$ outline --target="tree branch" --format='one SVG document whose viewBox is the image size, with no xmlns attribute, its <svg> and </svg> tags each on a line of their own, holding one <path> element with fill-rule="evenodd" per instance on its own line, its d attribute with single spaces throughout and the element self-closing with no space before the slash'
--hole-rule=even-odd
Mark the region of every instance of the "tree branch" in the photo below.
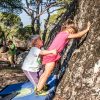
<svg viewBox="0 0 100 100">
<path fill-rule="evenodd" d="M 59 8 L 52 11 L 49 13 L 52 13 L 59 10 L 64 9 L 64 7 L 60 8 Z"/>
<path fill-rule="evenodd" d="M 31 15 L 31 13 L 27 11 L 24 7 L 20 8 L 23 9 L 30 17 Z"/>
<path fill-rule="evenodd" d="M 36 18 L 39 17 L 41 16 L 39 15 L 41 15 L 46 11 L 53 6 L 63 3 L 62 1 L 61 3 L 55 2 L 57 3 L 52 3 L 52 4 L 47 6 L 42 12 L 39 12 L 41 13 L 37 15 Z"/>
<path fill-rule="evenodd" d="M 36 20 L 36 31 L 38 35 L 40 32 L 40 18 L 39 16 Z M 36 13 L 36 17 L 39 13 L 40 9 L 40 1 L 36 0 L 37 1 L 36 4 L 37 2 Z"/>
<path fill-rule="evenodd" d="M 8 5 L 12 6 L 14 8 L 18 8 L 24 10 L 30 17 L 31 15 L 31 13 L 29 11 L 30 10 L 35 12 L 37 12 L 29 8 L 20 6 L 16 6 L 15 4 L 8 1 L 5 2 L 9 4 Z M 26 1 L 27 1 L 28 0 L 26 0 Z M 27 4 L 27 6 L 28 6 L 28 5 Z M 27 10 L 28 9 L 28 12 Z"/>
<path fill-rule="evenodd" d="M 28 9 L 29 12 L 30 10 L 36 12 L 35 10 L 31 9 L 29 4 L 28 1 L 29 0 L 26 0 L 26 6 L 28 6 L 24 8 Z"/>
<path fill-rule="evenodd" d="M 45 42 L 46 34 L 48 29 L 47 28 L 49 22 L 50 16 L 50 14 L 49 9 L 47 10 L 48 16 L 45 22 L 44 26 L 43 39 L 44 43 Z"/>
<path fill-rule="evenodd" d="M 29 9 L 29 5 L 28 0 L 26 0 L 27 9 L 28 7 Z"/>
<path fill-rule="evenodd" d="M 16 6 L 15 4 L 8 1 L 7 1 L 3 3 L 8 3 L 8 5 L 12 6 L 14 8 L 21 8 L 21 6 Z"/>
</svg>

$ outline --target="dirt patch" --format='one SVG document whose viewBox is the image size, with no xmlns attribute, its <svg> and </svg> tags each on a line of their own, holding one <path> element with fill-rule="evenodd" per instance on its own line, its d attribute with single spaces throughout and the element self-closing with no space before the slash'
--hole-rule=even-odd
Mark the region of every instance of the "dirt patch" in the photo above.
<svg viewBox="0 0 100 100">
<path fill-rule="evenodd" d="M 0 67 L 0 90 L 6 86 L 12 84 L 14 84 L 20 82 L 26 81 L 27 79 L 25 75 L 22 71 L 20 67 L 13 67 L 7 66 L 9 67 Z"/>
</svg>

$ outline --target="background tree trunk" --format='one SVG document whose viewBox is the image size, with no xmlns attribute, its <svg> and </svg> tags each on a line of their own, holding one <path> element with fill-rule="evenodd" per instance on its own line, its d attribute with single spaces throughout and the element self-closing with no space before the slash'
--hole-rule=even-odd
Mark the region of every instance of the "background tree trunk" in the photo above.
<svg viewBox="0 0 100 100">
<path fill-rule="evenodd" d="M 88 21 L 90 21 L 92 23 L 91 28 L 89 32 L 84 40 L 83 39 L 85 36 L 81 39 L 79 44 L 78 46 L 79 48 L 74 51 L 72 55 L 73 56 L 70 56 L 68 50 L 67 50 L 67 60 L 63 63 L 66 63 L 63 65 L 68 66 L 68 67 L 59 85 L 58 86 L 55 98 L 53 99 L 56 100 L 100 100 L 100 0 L 78 0 L 78 8 L 76 13 L 75 20 L 76 24 L 78 25 L 81 30 L 82 27 L 86 27 Z M 69 50 L 71 51 L 70 53 L 72 53 L 73 49 L 72 45 L 71 48 Z M 69 57 L 70 60 L 68 60 Z M 74 48 L 76 47 L 75 45 Z M 66 51 L 65 54 L 66 56 Z M 81 44 L 82 42 L 82 46 Z M 62 65 L 61 67 L 63 67 Z"/>
</svg>

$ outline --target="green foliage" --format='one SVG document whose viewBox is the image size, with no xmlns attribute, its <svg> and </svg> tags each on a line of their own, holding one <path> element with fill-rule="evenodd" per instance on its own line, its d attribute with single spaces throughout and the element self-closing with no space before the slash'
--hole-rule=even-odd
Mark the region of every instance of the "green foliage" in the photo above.
<svg viewBox="0 0 100 100">
<path fill-rule="evenodd" d="M 21 10 L 23 3 L 22 5 L 22 0 L 0 0 L 0 11 L 3 12 L 11 13 L 18 14 L 22 12 L 22 8 Z"/>
<path fill-rule="evenodd" d="M 52 24 L 54 24 L 58 21 L 59 21 L 61 17 L 60 16 L 67 10 L 65 5 L 64 6 L 60 6 L 58 10 L 57 9 L 56 13 L 52 14 L 50 17 L 49 23 L 52 27 Z M 64 3 L 65 1 L 65 4 L 68 4 L 73 0 L 56 0 L 59 2 L 63 2 Z"/>
<path fill-rule="evenodd" d="M 47 10 L 49 11 L 54 7 L 53 9 L 56 10 L 56 13 L 52 13 L 51 15 L 52 10 L 49 15 L 50 15 L 50 20 L 48 17 L 47 20 L 49 20 L 49 25 L 48 22 L 45 28 L 48 28 L 43 30 L 48 30 L 44 32 L 46 36 L 46 32 L 48 36 L 48 34 L 52 26 L 54 26 L 57 22 L 58 21 L 60 20 L 62 13 L 64 13 L 66 9 L 65 5 L 69 3 L 73 0 L 0 0 L 0 11 L 5 12 L 17 14 L 21 13 L 23 9 L 27 14 L 28 15 L 29 15 L 32 21 L 31 24 L 32 22 L 32 31 L 30 26 L 29 28 L 28 26 L 23 28 L 22 26 L 21 28 L 21 20 L 19 18 L 12 14 L 12 16 L 8 14 L 4 14 L 2 18 L 4 19 L 2 19 L 0 18 L 2 22 L 2 25 L 1 25 L 5 31 L 6 32 L 11 35 L 12 32 L 12 34 L 15 33 L 17 34 L 13 35 L 11 36 L 13 36 L 17 35 L 16 36 L 21 39 L 26 39 L 30 34 L 35 33 L 40 34 L 40 28 L 41 24 L 40 23 L 41 19 L 40 18 L 42 17 L 39 17 L 47 11 Z M 63 8 L 59 10 L 54 9 L 57 8 Z M 56 4 L 52 6 L 51 6 L 52 4 Z M 12 22 L 11 20 L 12 18 Z"/>
<path fill-rule="evenodd" d="M 2 30 L 2 32 L 3 30 L 7 38 L 12 39 L 12 38 L 14 34 L 18 29 L 20 25 L 21 21 L 20 17 L 17 16 L 13 14 L 4 13 L 0 13 L 0 26 Z"/>
<path fill-rule="evenodd" d="M 12 37 L 15 37 L 19 39 L 24 40 L 28 38 L 32 33 L 32 29 L 31 25 L 25 26 L 23 29 L 23 25 L 19 16 L 12 14 L 4 13 L 0 13 L 0 25 L 1 29 L 0 30 L 4 31 L 5 34 L 7 39 L 9 40 L 10 38 L 10 40 L 14 38 Z"/>
<path fill-rule="evenodd" d="M 27 33 L 32 34 L 32 29 L 31 25 L 28 25 L 24 27 L 24 28 Z"/>
<path fill-rule="evenodd" d="M 2 22 L 7 26 L 10 27 L 14 26 L 15 24 L 19 24 L 20 21 L 21 23 L 21 21 L 20 17 L 17 16 L 13 14 L 5 13 L 1 13 L 0 16 L 1 17 L 0 20 Z"/>
<path fill-rule="evenodd" d="M 28 25 L 23 28 L 19 28 L 16 33 L 15 36 L 16 37 L 22 40 L 25 40 L 30 37 L 31 34 L 32 36 L 32 29 L 31 25 Z"/>
<path fill-rule="evenodd" d="M 56 1 L 61 2 L 69 3 L 73 0 L 58 0 Z"/>
</svg>

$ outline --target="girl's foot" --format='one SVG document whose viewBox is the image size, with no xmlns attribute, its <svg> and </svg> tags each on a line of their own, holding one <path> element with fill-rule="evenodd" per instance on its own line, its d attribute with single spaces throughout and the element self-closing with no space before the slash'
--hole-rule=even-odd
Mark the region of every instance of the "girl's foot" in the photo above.
<svg viewBox="0 0 100 100">
<path fill-rule="evenodd" d="M 43 90 L 48 91 L 49 89 L 49 85 L 47 83 L 43 88 Z"/>
<path fill-rule="evenodd" d="M 34 89 L 35 94 L 39 96 L 44 96 L 48 94 L 49 92 L 44 90 L 38 91 L 37 90 L 36 86 Z"/>
</svg>

